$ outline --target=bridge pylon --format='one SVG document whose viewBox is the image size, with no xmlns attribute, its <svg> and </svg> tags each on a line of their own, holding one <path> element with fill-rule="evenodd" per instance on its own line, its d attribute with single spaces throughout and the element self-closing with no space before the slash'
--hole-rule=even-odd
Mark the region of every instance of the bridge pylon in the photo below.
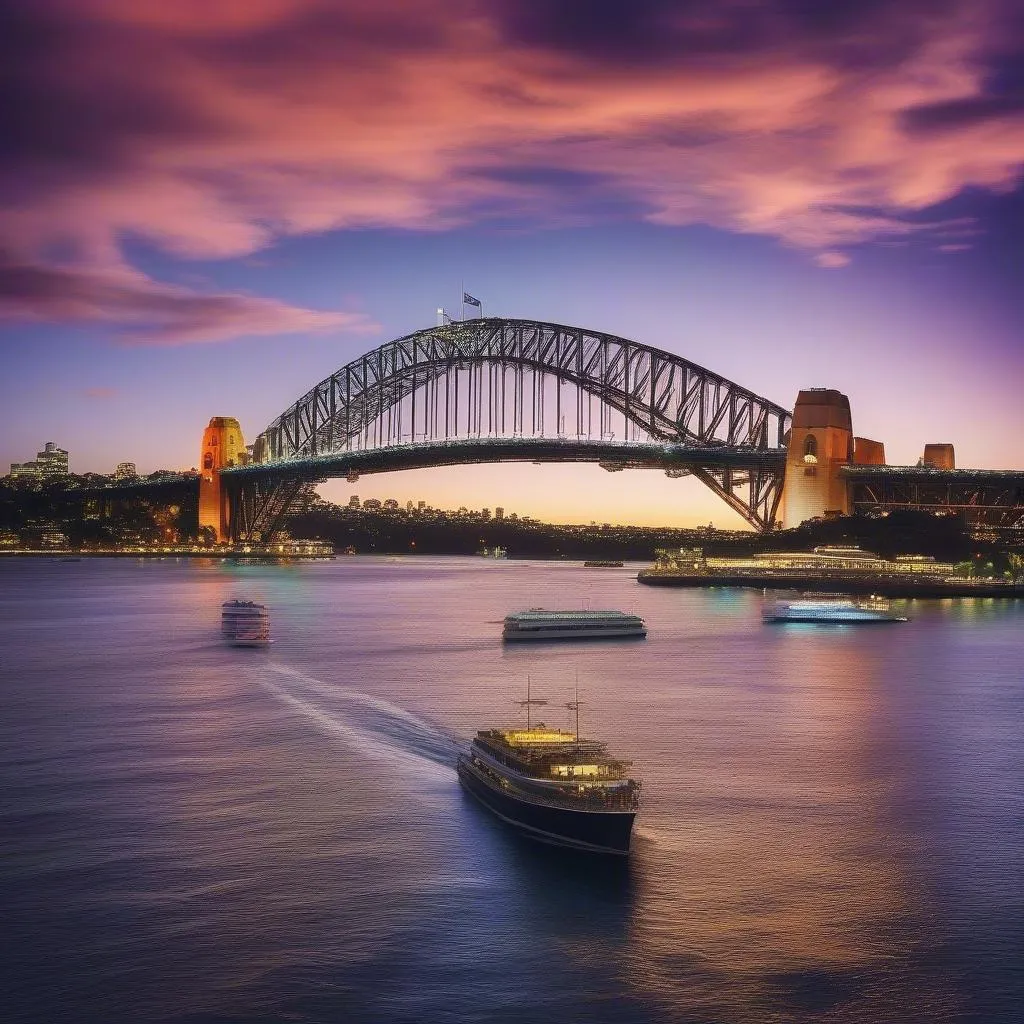
<svg viewBox="0 0 1024 1024">
<path fill-rule="evenodd" d="M 199 504 L 199 526 L 212 528 L 219 543 L 230 538 L 230 506 L 228 493 L 221 480 L 221 470 L 244 464 L 247 454 L 239 421 L 232 417 L 213 417 L 204 431 L 200 459 Z"/>
<path fill-rule="evenodd" d="M 803 521 L 830 513 L 849 514 L 851 507 L 847 484 L 840 472 L 841 467 L 854 462 L 854 441 L 849 398 L 839 391 L 828 389 L 807 389 L 799 392 L 793 415 L 786 460 L 783 497 L 783 527 L 788 528 L 799 526 Z"/>
</svg>

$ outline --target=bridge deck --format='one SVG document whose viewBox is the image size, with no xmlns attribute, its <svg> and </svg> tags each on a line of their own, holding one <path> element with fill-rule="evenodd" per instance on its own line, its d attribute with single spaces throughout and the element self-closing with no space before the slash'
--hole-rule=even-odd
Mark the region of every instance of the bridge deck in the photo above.
<svg viewBox="0 0 1024 1024">
<path fill-rule="evenodd" d="M 596 462 L 619 468 L 633 467 L 668 468 L 726 467 L 736 469 L 783 469 L 786 454 L 784 449 L 759 449 L 751 447 L 707 446 L 631 441 L 627 442 L 531 438 L 489 438 L 485 439 L 458 439 L 441 442 L 423 442 L 333 453 L 313 457 L 275 460 L 222 470 L 224 477 L 238 478 L 278 475 L 316 479 L 355 472 L 366 473 L 429 467 L 499 462 Z"/>
</svg>

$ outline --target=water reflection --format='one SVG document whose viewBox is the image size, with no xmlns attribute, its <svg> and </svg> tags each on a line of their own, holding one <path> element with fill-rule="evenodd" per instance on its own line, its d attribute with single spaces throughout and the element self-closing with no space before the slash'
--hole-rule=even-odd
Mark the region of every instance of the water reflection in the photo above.
<svg viewBox="0 0 1024 1024">
<path fill-rule="evenodd" d="M 390 562 L 354 558 L 331 565 L 79 563 L 53 587 L 55 566 L 0 566 L 0 640 L 7 660 L 0 731 L 0 895 L 16 945 L 14 1019 L 55 1019 L 156 1020 L 305 1020 L 699 1021 L 1015 1021 L 1023 995 L 1024 879 L 1019 635 L 1023 606 L 915 602 L 912 622 L 879 630 L 772 630 L 761 625 L 759 594 L 644 589 L 624 575 L 589 574 L 582 586 L 575 566 L 408 559 Z M 458 789 L 452 740 L 512 719 L 527 673 L 558 717 L 579 672 L 587 732 L 633 762 L 645 788 L 630 861 L 598 861 L 523 840 Z M 498 641 L 503 614 L 518 607 L 580 605 L 583 590 L 592 606 L 635 608 L 652 627 L 647 642 L 506 651 Z M 266 602 L 276 643 L 269 651 L 237 651 L 219 643 L 220 602 L 241 595 Z"/>
</svg>

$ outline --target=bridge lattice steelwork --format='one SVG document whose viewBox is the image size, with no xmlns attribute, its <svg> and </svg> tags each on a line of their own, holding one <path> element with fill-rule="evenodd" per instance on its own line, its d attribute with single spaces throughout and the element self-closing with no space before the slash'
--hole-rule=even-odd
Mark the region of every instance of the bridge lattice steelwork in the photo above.
<svg viewBox="0 0 1024 1024">
<path fill-rule="evenodd" d="M 961 516 L 969 526 L 1019 534 L 1024 530 L 1024 471 L 974 470 L 942 470 L 929 467 L 849 466 L 841 471 L 849 486 L 853 511 L 877 515 L 900 509 L 919 509 L 937 513 L 952 513 Z"/>
<path fill-rule="evenodd" d="M 676 475 L 693 474 L 756 527 L 768 530 L 774 523 L 782 491 L 785 441 L 790 419 L 789 411 L 702 367 L 670 353 L 615 336 L 578 328 L 521 319 L 485 318 L 423 330 L 385 344 L 341 368 L 294 403 L 255 440 L 252 465 L 223 471 L 231 503 L 232 533 L 239 540 L 270 536 L 304 485 L 327 477 L 424 465 L 533 459 L 537 461 L 599 461 L 611 470 L 633 465 L 659 465 Z"/>
</svg>

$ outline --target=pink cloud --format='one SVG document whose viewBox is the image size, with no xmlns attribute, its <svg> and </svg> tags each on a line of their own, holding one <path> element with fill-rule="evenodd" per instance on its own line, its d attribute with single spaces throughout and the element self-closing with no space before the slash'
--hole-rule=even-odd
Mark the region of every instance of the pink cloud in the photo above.
<svg viewBox="0 0 1024 1024">
<path fill-rule="evenodd" d="M 440 230 L 501 213 L 543 226 L 598 217 L 602 201 L 629 202 L 641 217 L 665 225 L 708 224 L 731 231 L 764 234 L 809 252 L 821 266 L 839 266 L 851 245 L 905 238 L 939 229 L 920 214 L 968 186 L 1004 191 L 1019 182 L 1024 152 L 1024 114 L 1014 103 L 987 100 L 985 61 L 998 41 L 998 3 L 982 1 L 837 8 L 831 22 L 786 2 L 724 5 L 701 17 L 658 0 L 592 9 L 562 0 L 480 3 L 469 0 L 266 0 L 218 5 L 192 0 L 66 0 L 45 8 L 24 4 L 25 23 L 55 18 L 45 52 L 13 53 L 13 74 L 24 83 L 25 108 L 0 185 L 0 236 L 19 262 L 68 274 L 69 295 L 35 305 L 26 296 L 6 305 L 7 315 L 109 319 L 133 339 L 203 341 L 249 333 L 366 328 L 359 315 L 302 310 L 264 298 L 205 295 L 131 277 L 124 267 L 123 239 L 139 237 L 180 258 L 247 257 L 284 236 L 360 226 Z M 72 252 L 73 262 L 54 267 L 47 255 L 56 248 Z"/>
<path fill-rule="evenodd" d="M 173 344 L 215 342 L 243 336 L 340 331 L 373 332 L 378 326 L 364 314 L 303 309 L 270 299 L 230 293 L 203 293 L 154 281 L 127 267 L 91 269 L 47 266 L 0 259 L 0 318 L 29 321 L 101 324 L 111 327 L 121 340 L 129 344 Z"/>
</svg>

